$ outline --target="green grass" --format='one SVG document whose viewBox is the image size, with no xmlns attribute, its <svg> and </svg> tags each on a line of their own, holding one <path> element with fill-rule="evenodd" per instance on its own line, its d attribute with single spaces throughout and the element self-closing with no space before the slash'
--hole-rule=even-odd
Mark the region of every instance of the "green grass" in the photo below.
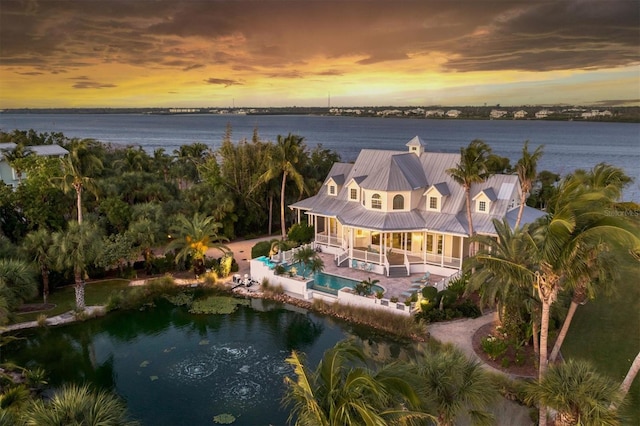
<svg viewBox="0 0 640 426">
<path fill-rule="evenodd" d="M 75 290 L 73 285 L 57 289 L 49 295 L 48 302 L 55 305 L 55 308 L 45 311 L 33 312 L 21 314 L 15 316 L 15 323 L 27 322 L 36 320 L 39 315 L 44 314 L 48 317 L 52 317 L 75 309 Z M 88 283 L 85 288 L 85 302 L 87 306 L 96 305 L 105 305 L 112 293 L 125 289 L 130 289 L 129 284 L 129 280 L 121 279 L 115 279 Z M 29 303 L 41 303 L 43 299 L 39 298 Z"/>
<path fill-rule="evenodd" d="M 640 286 L 638 280 L 638 267 L 633 271 L 628 271 L 613 295 L 608 297 L 603 295 L 583 306 L 579 307 L 573 320 L 562 349 L 564 358 L 583 359 L 591 361 L 598 370 L 620 382 L 623 380 L 633 360 L 640 350 Z M 621 412 L 628 417 L 623 424 L 640 425 L 640 377 L 636 377 L 626 401 L 626 406 Z"/>
</svg>

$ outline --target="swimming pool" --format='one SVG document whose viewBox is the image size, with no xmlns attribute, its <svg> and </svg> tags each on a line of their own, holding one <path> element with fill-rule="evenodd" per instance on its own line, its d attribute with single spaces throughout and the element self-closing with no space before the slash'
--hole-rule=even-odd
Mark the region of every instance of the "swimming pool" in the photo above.
<svg viewBox="0 0 640 426">
<path fill-rule="evenodd" d="M 356 281 L 356 280 L 320 272 L 314 275 L 314 280 L 312 288 L 321 291 L 327 291 L 333 294 L 337 294 L 337 291 L 346 287 L 352 289 L 361 281 Z M 374 285 L 372 288 L 372 294 L 375 294 L 379 291 L 385 292 L 382 286 Z"/>
</svg>

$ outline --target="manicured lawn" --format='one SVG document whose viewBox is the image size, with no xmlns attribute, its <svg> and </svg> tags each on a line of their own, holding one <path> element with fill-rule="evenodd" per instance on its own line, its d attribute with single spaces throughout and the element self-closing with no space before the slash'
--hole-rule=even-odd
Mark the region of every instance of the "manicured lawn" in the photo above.
<svg viewBox="0 0 640 426">
<path fill-rule="evenodd" d="M 614 295 L 609 297 L 603 296 L 578 308 L 565 342 L 562 351 L 565 358 L 586 359 L 592 362 L 600 371 L 621 382 L 626 374 L 632 362 L 640 350 L 640 284 L 638 280 L 638 267 L 634 271 L 629 271 Z M 622 412 L 631 417 L 623 424 L 640 425 L 640 376 L 636 378 L 629 392 L 626 409 Z"/>
<path fill-rule="evenodd" d="M 16 315 L 16 322 L 24 322 L 36 320 L 40 314 L 44 314 L 48 317 L 55 316 L 74 309 L 75 307 L 75 291 L 73 285 L 57 289 L 51 293 L 47 302 L 56 306 L 48 311 L 32 312 Z M 118 279 L 108 280 L 88 283 L 85 288 L 85 301 L 86 305 L 105 305 L 112 293 L 129 289 L 129 280 Z M 42 303 L 42 298 L 34 300 L 30 303 Z"/>
</svg>

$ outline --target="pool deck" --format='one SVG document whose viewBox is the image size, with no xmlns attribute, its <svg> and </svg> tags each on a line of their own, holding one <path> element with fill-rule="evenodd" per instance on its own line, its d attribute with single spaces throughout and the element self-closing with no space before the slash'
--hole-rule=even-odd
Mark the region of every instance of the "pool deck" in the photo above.
<svg viewBox="0 0 640 426">
<path fill-rule="evenodd" d="M 339 267 L 335 265 L 334 256 L 330 254 L 318 253 L 324 263 L 324 267 L 323 272 L 329 274 L 341 276 L 358 281 L 362 281 L 371 278 L 372 281 L 376 280 L 380 281 L 376 284 L 385 288 L 385 298 L 397 297 L 401 302 L 407 298 L 401 293 L 409 291 L 414 283 L 411 281 L 420 279 L 424 273 L 414 274 L 404 277 L 389 277 L 371 272 L 347 267 Z M 431 273 L 429 284 L 435 284 L 445 277 Z"/>
<path fill-rule="evenodd" d="M 388 277 L 375 273 L 347 267 L 339 267 L 335 265 L 333 254 L 323 253 L 318 253 L 324 263 L 324 267 L 323 272 L 348 278 L 359 281 L 366 280 L 370 277 L 372 281 L 379 280 L 377 284 L 385 288 L 385 298 L 397 297 L 399 301 L 404 301 L 407 297 L 401 294 L 410 290 L 414 280 L 421 278 L 424 274 L 420 273 L 404 277 Z M 251 249 L 258 241 L 267 240 L 275 237 L 271 236 L 252 240 L 237 240 L 226 245 L 233 251 L 239 267 L 238 274 L 242 275 L 246 274 L 250 274 L 250 257 Z M 435 284 L 445 277 L 431 273 L 429 284 Z M 219 254 L 213 250 L 206 255 L 216 256 Z"/>
</svg>

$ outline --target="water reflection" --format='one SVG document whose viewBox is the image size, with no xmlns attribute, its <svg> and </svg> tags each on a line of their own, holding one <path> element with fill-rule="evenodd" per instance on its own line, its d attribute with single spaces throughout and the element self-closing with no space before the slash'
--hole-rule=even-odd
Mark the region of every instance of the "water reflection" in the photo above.
<svg viewBox="0 0 640 426">
<path fill-rule="evenodd" d="M 296 308 L 289 309 L 281 304 L 259 300 L 231 315 L 191 315 L 183 308 L 161 303 L 156 307 L 142 312 L 115 312 L 103 318 L 57 328 L 31 330 L 23 333 L 26 340 L 16 342 L 3 352 L 4 360 L 33 367 L 41 366 L 49 372 L 50 383 L 55 386 L 67 381 L 82 382 L 86 381 L 114 390 L 125 399 L 131 413 L 145 425 L 189 425 L 212 424 L 213 415 L 230 413 L 237 417 L 236 425 L 285 424 L 288 414 L 281 407 L 280 402 L 284 389 L 283 378 L 294 373 L 285 361 L 293 349 L 304 352 L 312 366 L 320 360 L 324 351 L 342 339 L 356 335 L 362 337 L 368 352 L 380 358 L 404 350 L 405 345 L 366 332 L 364 328 L 353 328 L 342 323 Z"/>
</svg>

